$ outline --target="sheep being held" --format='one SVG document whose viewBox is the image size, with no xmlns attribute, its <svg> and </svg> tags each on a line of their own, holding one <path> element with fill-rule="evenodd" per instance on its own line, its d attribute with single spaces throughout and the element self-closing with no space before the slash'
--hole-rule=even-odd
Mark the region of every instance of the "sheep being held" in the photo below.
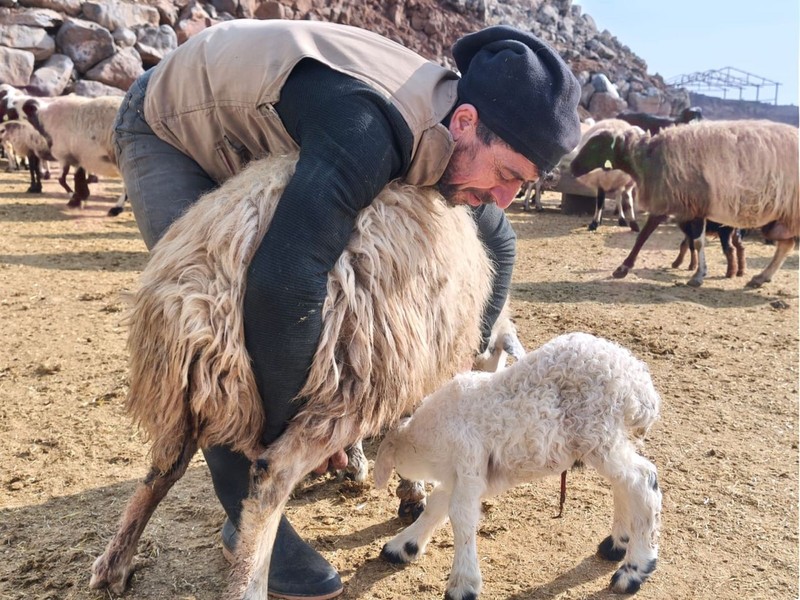
<svg viewBox="0 0 800 600">
<path fill-rule="evenodd" d="M 384 546 L 381 557 L 393 563 L 407 563 L 423 553 L 436 528 L 449 516 L 453 528 L 455 555 L 445 597 L 451 600 L 476 599 L 482 584 L 477 556 L 476 537 L 482 498 L 496 495 L 517 484 L 561 473 L 578 461 L 592 466 L 611 483 L 614 496 L 614 517 L 610 535 L 601 542 L 597 550 L 604 559 L 625 561 L 610 580 L 614 592 L 634 593 L 656 567 L 661 504 L 656 467 L 637 452 L 633 439 L 641 440 L 659 416 L 660 399 L 646 365 L 618 344 L 580 332 L 557 337 L 506 369 L 493 374 L 476 372 L 462 373 L 426 399 L 410 418 L 386 435 L 378 451 L 374 470 L 376 488 L 386 487 L 393 468 L 404 478 L 437 482 L 419 519 Z"/>
<path fill-rule="evenodd" d="M 467 207 L 449 207 L 434 189 L 391 183 L 358 215 L 348 245 L 328 276 L 320 339 L 301 397 L 307 399 L 283 432 L 266 450 L 260 440 L 266 419 L 244 340 L 242 307 L 248 266 L 270 223 L 279 200 L 294 171 L 297 155 L 253 161 L 246 169 L 200 199 L 173 224 L 154 248 L 129 312 L 130 385 L 126 408 L 152 439 L 150 471 L 129 502 L 116 533 L 93 566 L 90 586 L 120 593 L 126 588 L 140 534 L 159 502 L 185 472 L 198 447 L 226 445 L 251 459 L 251 496 L 245 502 L 228 599 L 266 600 L 271 553 L 281 513 L 296 483 L 335 452 L 393 425 L 425 396 L 468 364 L 480 342 L 481 315 L 491 292 L 492 268 Z"/>
<path fill-rule="evenodd" d="M 701 121 L 690 126 L 670 127 L 653 136 L 631 129 L 621 133 L 603 132 L 590 139 L 571 163 L 572 172 L 577 177 L 599 168 L 611 168 L 625 171 L 637 182 L 639 206 L 651 213 L 629 255 L 613 275 L 618 278 L 624 277 L 634 265 L 639 250 L 656 227 L 670 215 L 690 225 L 688 231 L 698 252 L 698 268 L 688 284 L 694 286 L 701 285 L 706 274 L 704 247 L 704 231 L 706 218 L 731 227 L 748 228 L 760 227 L 765 237 L 776 242 L 775 256 L 765 269 L 750 280 L 747 287 L 758 287 L 770 280 L 794 246 L 794 238 L 800 235 L 800 196 L 798 192 L 798 130 L 790 125 L 761 120 Z"/>
</svg>

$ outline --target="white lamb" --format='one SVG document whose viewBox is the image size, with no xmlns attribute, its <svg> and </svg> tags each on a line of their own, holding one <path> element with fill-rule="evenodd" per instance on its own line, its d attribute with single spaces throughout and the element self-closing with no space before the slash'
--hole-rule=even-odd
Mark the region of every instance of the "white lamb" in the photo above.
<svg viewBox="0 0 800 600">
<path fill-rule="evenodd" d="M 573 333 L 555 338 L 508 368 L 493 374 L 470 372 L 461 374 L 424 400 L 415 413 L 387 435 L 379 449 L 374 468 L 376 488 L 386 487 L 393 468 L 404 478 L 437 482 L 419 519 L 385 545 L 380 555 L 392 563 L 407 563 L 423 553 L 435 529 L 449 516 L 453 527 L 455 556 L 445 595 L 450 600 L 476 599 L 482 586 L 475 543 L 482 498 L 496 495 L 515 485 L 547 475 L 557 475 L 579 461 L 592 466 L 611 482 L 614 496 L 614 515 L 611 533 L 597 548 L 601 558 L 624 561 L 610 581 L 615 592 L 634 593 L 656 566 L 661 500 L 655 465 L 638 454 L 632 439 L 641 440 L 658 417 L 660 398 L 653 385 L 647 366 L 615 343 L 583 333 Z"/>
</svg>

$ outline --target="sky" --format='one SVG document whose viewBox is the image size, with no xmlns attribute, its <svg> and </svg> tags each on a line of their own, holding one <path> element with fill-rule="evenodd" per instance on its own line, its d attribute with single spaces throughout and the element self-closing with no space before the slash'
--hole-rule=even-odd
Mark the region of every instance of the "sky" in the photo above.
<svg viewBox="0 0 800 600">
<path fill-rule="evenodd" d="M 666 80 L 678 75 L 732 67 L 783 84 L 778 87 L 778 104 L 798 104 L 798 56 L 800 48 L 800 0 L 574 0 L 573 4 L 580 5 L 583 13 L 593 17 L 599 31 L 606 29 L 635 54 L 646 61 L 649 75 L 659 74 Z M 775 86 L 761 87 L 759 100 L 773 102 L 775 95 Z M 742 91 L 742 99 L 755 100 L 755 88 Z M 730 90 L 727 97 L 739 99 L 739 90 Z"/>
</svg>

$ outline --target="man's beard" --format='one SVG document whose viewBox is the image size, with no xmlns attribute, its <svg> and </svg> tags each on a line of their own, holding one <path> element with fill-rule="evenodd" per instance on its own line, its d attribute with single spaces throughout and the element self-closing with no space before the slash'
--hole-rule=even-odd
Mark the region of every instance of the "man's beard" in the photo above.
<svg viewBox="0 0 800 600">
<path fill-rule="evenodd" d="M 474 196 L 484 204 L 491 204 L 495 203 L 494 197 L 488 192 L 484 190 L 478 190 L 471 188 L 464 188 L 456 184 L 447 183 L 454 178 L 462 163 L 466 162 L 466 159 L 472 159 L 475 155 L 475 150 L 472 146 L 466 148 L 457 146 L 454 150 L 453 154 L 442 176 L 439 181 L 435 186 L 437 190 L 443 197 L 449 205 L 453 206 L 462 205 L 468 205 L 467 197 L 471 195 Z"/>
</svg>

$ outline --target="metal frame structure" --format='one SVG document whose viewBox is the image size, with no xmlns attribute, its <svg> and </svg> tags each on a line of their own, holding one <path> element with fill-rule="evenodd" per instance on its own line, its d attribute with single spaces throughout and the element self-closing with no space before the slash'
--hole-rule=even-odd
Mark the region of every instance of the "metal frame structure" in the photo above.
<svg viewBox="0 0 800 600">
<path fill-rule="evenodd" d="M 755 101 L 760 102 L 760 92 L 762 87 L 774 86 L 775 93 L 772 104 L 778 105 L 778 89 L 781 83 L 732 67 L 725 67 L 717 70 L 711 70 L 676 76 L 666 81 L 669 85 L 686 88 L 691 91 L 699 93 L 712 92 L 722 92 L 722 98 L 727 99 L 727 94 L 729 90 L 739 89 L 739 100 L 747 100 L 742 96 L 745 88 L 755 88 Z"/>
</svg>

